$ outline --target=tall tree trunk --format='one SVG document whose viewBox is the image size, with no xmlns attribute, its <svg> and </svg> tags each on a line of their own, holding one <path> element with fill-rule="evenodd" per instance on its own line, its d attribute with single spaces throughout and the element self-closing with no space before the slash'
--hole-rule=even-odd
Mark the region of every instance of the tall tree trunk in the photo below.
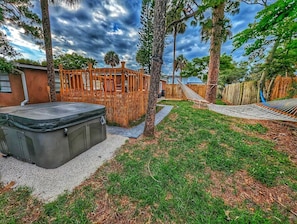
<svg viewBox="0 0 297 224">
<path fill-rule="evenodd" d="M 167 0 L 156 0 L 154 8 L 154 32 L 152 56 L 152 70 L 151 74 L 150 87 L 148 103 L 147 111 L 146 115 L 144 132 L 144 136 L 154 136 L 155 126 L 154 124 L 155 122 L 156 105 L 158 96 L 160 78 L 163 59 L 164 44 L 166 27 L 165 28 L 166 10 Z"/>
<path fill-rule="evenodd" d="M 222 2 L 221 4 L 213 8 L 212 17 L 212 23 L 213 25 L 211 33 L 210 52 L 209 67 L 207 84 L 206 95 L 206 100 L 211 103 L 215 103 L 218 79 L 219 71 L 220 59 L 222 40 L 222 34 L 223 26 L 224 14 L 225 2 Z"/>
<path fill-rule="evenodd" d="M 173 68 L 172 77 L 173 79 L 172 84 L 174 84 L 175 80 L 174 81 L 175 77 L 175 73 L 176 59 L 176 44 L 177 28 L 175 24 L 174 29 L 174 33 L 173 38 L 174 36 L 173 55 Z M 173 91 L 173 88 L 172 89 Z"/>
<path fill-rule="evenodd" d="M 43 31 L 46 55 L 47 65 L 48 85 L 50 89 L 50 101 L 55 103 L 56 99 L 55 82 L 55 76 L 53 59 L 52 48 L 51 32 L 50 23 L 49 11 L 48 0 L 41 0 L 40 3 L 41 4 L 42 20 Z"/>
</svg>

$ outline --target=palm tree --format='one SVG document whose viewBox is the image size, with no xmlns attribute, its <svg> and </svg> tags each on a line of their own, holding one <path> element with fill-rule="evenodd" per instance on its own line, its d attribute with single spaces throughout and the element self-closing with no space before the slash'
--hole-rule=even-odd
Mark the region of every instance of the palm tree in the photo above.
<svg viewBox="0 0 297 224">
<path fill-rule="evenodd" d="M 182 75 L 181 75 L 183 70 L 185 67 L 187 63 L 187 59 L 182 55 L 179 55 L 176 60 L 175 63 L 175 71 L 181 70 L 180 71 L 180 80 L 182 79 Z"/>
<path fill-rule="evenodd" d="M 55 0 L 40 0 L 41 11 L 42 15 L 42 20 L 43 34 L 44 42 L 46 57 L 47 65 L 48 85 L 50 89 L 50 101 L 54 103 L 57 99 L 56 100 L 55 81 L 55 76 L 53 59 L 52 48 L 52 44 L 51 31 L 50 24 L 49 5 L 49 1 L 54 4 Z M 75 3 L 79 0 L 62 0 L 70 5 L 76 4 Z"/>
<path fill-rule="evenodd" d="M 210 33 L 210 52 L 209 67 L 207 83 L 206 96 L 206 100 L 211 103 L 215 103 L 217 87 L 219 71 L 220 60 L 221 48 L 222 43 L 227 40 L 227 37 L 231 34 L 230 29 L 230 25 L 229 21 L 225 16 L 225 7 L 229 13 L 234 14 L 238 13 L 238 9 L 239 5 L 235 0 L 234 2 L 225 0 L 221 1 L 217 4 L 213 5 L 210 0 L 206 0 L 206 2 L 210 3 L 210 7 L 212 8 L 212 20 L 206 20 L 204 24 L 205 25 L 202 29 L 202 36 L 206 41 Z"/>
<path fill-rule="evenodd" d="M 219 23 L 224 20 L 224 15 L 225 1 L 221 2 L 218 6 L 213 8 L 212 19 L 212 25 L 210 43 L 210 54 L 209 67 L 207 84 L 206 95 L 206 100 L 211 103 L 215 103 L 214 102 L 216 98 L 216 94 L 218 79 L 220 60 L 221 48 L 222 42 L 221 38 L 222 34 L 222 24 Z"/>
<path fill-rule="evenodd" d="M 119 64 L 119 57 L 114 51 L 110 51 L 108 52 L 107 52 L 104 58 L 104 62 L 108 65 L 111 65 L 109 66 L 114 67 Z"/>
<path fill-rule="evenodd" d="M 176 64 L 175 66 L 176 58 L 176 42 L 177 34 L 183 34 L 186 30 L 187 25 L 186 25 L 184 20 L 179 22 L 173 24 L 173 25 L 168 27 L 167 30 L 168 33 L 173 33 L 173 71 L 172 76 L 173 80 L 172 84 L 174 84 L 175 74 L 175 70 Z M 184 4 L 180 4 L 170 10 L 167 14 L 167 24 L 169 24 L 173 21 L 175 21 L 181 19 L 183 10 L 184 8 Z"/>
</svg>

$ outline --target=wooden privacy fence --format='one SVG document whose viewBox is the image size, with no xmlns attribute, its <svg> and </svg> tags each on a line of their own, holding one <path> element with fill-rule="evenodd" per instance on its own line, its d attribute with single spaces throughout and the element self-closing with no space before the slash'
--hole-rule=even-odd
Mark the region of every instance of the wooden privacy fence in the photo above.
<svg viewBox="0 0 297 224">
<path fill-rule="evenodd" d="M 293 82 L 297 82 L 297 77 L 294 78 L 290 77 L 285 77 L 277 76 L 274 82 L 274 86 L 271 92 L 271 99 L 274 99 L 283 98 L 287 96 L 288 96 L 288 91 L 291 87 Z M 296 95 L 295 97 L 297 97 Z"/>
<path fill-rule="evenodd" d="M 233 105 L 238 105 L 249 104 L 259 102 L 259 100 L 258 85 L 256 81 L 249 81 L 247 82 L 230 84 L 225 87 L 222 93 L 222 100 Z"/>
<path fill-rule="evenodd" d="M 242 105 L 255 103 L 260 102 L 259 91 L 259 87 L 258 89 L 259 83 L 256 81 L 249 81 L 247 82 L 230 84 L 225 87 L 222 93 L 223 102 L 224 101 L 233 105 Z M 288 91 L 294 81 L 297 82 L 297 78 L 285 77 L 278 76 L 275 80 L 272 89 L 270 99 L 271 100 L 282 98 L 284 98 L 288 96 Z M 267 87 L 269 83 L 270 82 L 267 82 Z"/>
<path fill-rule="evenodd" d="M 182 100 L 186 100 L 186 98 L 184 94 L 180 85 L 178 84 L 166 84 L 165 97 L 167 99 L 173 99 Z M 186 85 L 202 97 L 205 98 L 206 89 L 206 85 L 204 84 L 188 84 Z"/>
<path fill-rule="evenodd" d="M 84 102 L 105 105 L 106 109 L 106 116 L 108 121 L 112 123 L 116 123 L 124 127 L 128 126 L 130 121 L 137 120 L 146 113 L 146 111 L 148 100 L 148 93 L 150 81 L 150 76 L 145 74 L 143 69 L 136 71 L 125 68 L 125 62 L 121 62 L 122 64 L 121 68 L 92 68 L 92 65 L 89 65 L 88 69 L 68 70 L 64 70 L 60 65 L 61 97 L 61 101 Z"/>
</svg>

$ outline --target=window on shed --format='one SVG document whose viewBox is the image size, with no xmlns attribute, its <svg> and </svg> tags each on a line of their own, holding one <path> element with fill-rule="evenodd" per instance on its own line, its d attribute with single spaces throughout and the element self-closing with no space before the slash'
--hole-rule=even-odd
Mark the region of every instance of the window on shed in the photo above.
<svg viewBox="0 0 297 224">
<path fill-rule="evenodd" d="M 5 93 L 9 93 L 13 92 L 11 90 L 11 84 L 9 78 L 9 74 L 4 73 L 0 73 L 0 92 Z"/>
</svg>

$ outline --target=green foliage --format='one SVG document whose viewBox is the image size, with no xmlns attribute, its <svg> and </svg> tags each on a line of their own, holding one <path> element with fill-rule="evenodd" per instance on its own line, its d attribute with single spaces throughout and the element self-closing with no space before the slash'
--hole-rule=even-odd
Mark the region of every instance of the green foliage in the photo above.
<svg viewBox="0 0 297 224">
<path fill-rule="evenodd" d="M 250 26 L 245 30 L 235 35 L 233 44 L 236 49 L 245 44 L 246 55 L 250 55 L 252 59 L 253 58 L 263 58 L 275 41 L 278 41 L 282 43 L 291 42 L 291 41 L 295 42 L 297 26 L 296 22 L 297 14 L 297 4 L 295 0 L 277 0 L 272 4 L 266 7 L 256 15 L 256 22 L 248 25 Z M 287 50 L 296 51 L 296 45 L 292 44 L 286 45 L 285 44 L 281 46 L 287 48 L 283 50 L 283 56 L 287 55 L 286 54 Z M 253 41 L 251 44 L 251 40 Z"/>
<path fill-rule="evenodd" d="M 0 57 L 4 57 L 11 58 L 15 57 L 17 55 L 19 54 L 15 51 L 15 50 L 9 43 L 7 39 L 7 37 L 0 29 Z M 1 26 L 1 22 L 0 24 Z"/>
<path fill-rule="evenodd" d="M 114 67 L 119 64 L 119 57 L 114 51 L 111 51 L 107 52 L 104 58 L 104 61 L 106 64 L 111 66 Z"/>
<path fill-rule="evenodd" d="M 138 33 L 139 35 L 139 40 L 138 49 L 136 55 L 136 61 L 149 73 L 150 73 L 151 67 L 152 49 L 153 45 L 153 17 L 154 19 L 153 10 L 154 4 L 152 0 L 143 0 L 142 3 L 142 7 L 140 20 L 141 26 Z"/>
<path fill-rule="evenodd" d="M 206 57 L 199 58 L 195 58 L 188 62 L 185 67 L 181 73 L 183 77 L 198 76 L 202 76 L 207 77 L 207 72 L 209 61 L 209 56 L 204 56 Z"/>
<path fill-rule="evenodd" d="M 247 63 L 243 62 L 239 64 L 235 62 L 231 56 L 224 54 L 220 56 L 220 66 L 219 81 L 219 85 L 224 86 L 225 84 L 229 84 L 234 82 L 238 82 L 241 79 L 246 76 L 247 72 Z M 209 56 L 204 56 L 206 57 L 199 58 L 195 58 L 190 62 L 188 62 L 182 72 L 182 76 L 186 77 L 195 76 L 199 76 L 203 77 L 204 82 L 207 76 L 209 60 Z"/>
<path fill-rule="evenodd" d="M 139 48 L 136 54 L 136 62 L 140 64 L 146 71 L 146 72 L 150 73 L 151 59 L 151 48 L 150 50 L 146 49 L 143 47 Z"/>
<path fill-rule="evenodd" d="M 32 65 L 41 66 L 41 63 L 39 61 L 35 61 L 30 59 L 22 58 L 20 58 L 13 61 L 19 63 L 23 64 Z"/>
<path fill-rule="evenodd" d="M 294 73 L 297 69 L 296 59 L 297 57 L 297 39 L 293 40 L 292 39 L 288 41 L 281 44 L 276 50 L 275 55 L 274 53 L 273 63 L 270 64 L 267 68 L 269 72 L 268 77 L 272 77 L 276 75 L 287 76 L 293 76 Z"/>
<path fill-rule="evenodd" d="M 0 58 L 0 72 L 10 73 L 12 72 L 14 67 L 12 63 L 7 61 L 5 58 L 1 57 Z"/>
<path fill-rule="evenodd" d="M 89 63 L 90 63 L 94 66 L 97 63 L 95 59 L 85 57 L 76 53 L 71 53 L 73 54 L 63 54 L 59 55 L 54 58 L 54 64 L 57 69 L 61 63 L 64 69 L 85 69 L 87 68 Z"/>
<path fill-rule="evenodd" d="M 220 66 L 219 81 L 219 85 L 222 86 L 233 83 L 238 82 L 246 76 L 248 71 L 246 62 L 237 63 L 234 61 L 233 60 L 231 56 L 223 55 L 222 54 L 220 61 Z"/>
<path fill-rule="evenodd" d="M 183 55 L 179 55 L 176 59 L 175 64 L 175 69 L 176 71 L 180 70 L 182 72 L 186 65 L 188 61 L 187 60 Z"/>
<path fill-rule="evenodd" d="M 8 24 L 11 26 L 13 26 L 24 29 L 26 35 L 36 38 L 42 38 L 42 31 L 40 26 L 41 22 L 37 14 L 33 12 L 30 8 L 34 8 L 33 7 L 32 1 L 28 0 L 13 0 L 15 1 L 7 0 L 0 0 L 0 26 Z M 14 57 L 17 53 L 9 44 L 3 31 L 0 28 L 0 56 L 5 57 Z"/>
<path fill-rule="evenodd" d="M 233 15 L 238 13 L 239 11 L 239 1 L 235 0 L 228 1 L 222 0 L 203 0 L 201 8 L 203 9 L 200 16 L 197 20 L 196 22 L 192 23 L 192 25 L 197 25 L 199 20 L 199 24 L 201 28 L 200 32 L 202 41 L 207 42 L 210 40 L 213 30 L 212 30 L 214 25 L 213 22 L 213 18 L 217 15 L 212 15 L 212 19 L 209 15 L 209 10 L 210 8 L 213 12 L 213 9 L 217 7 L 224 2 L 225 4 L 225 9 L 224 7 L 225 14 L 224 18 L 221 22 L 220 26 L 222 27 L 221 33 L 217 35 L 220 35 L 221 42 L 226 42 L 226 40 L 232 36 L 231 29 L 231 23 L 230 19 L 226 16 L 228 14 Z"/>
<path fill-rule="evenodd" d="M 289 89 L 288 90 L 288 97 L 291 98 L 295 96 L 297 96 L 297 82 L 295 81 L 293 81 Z"/>
</svg>

